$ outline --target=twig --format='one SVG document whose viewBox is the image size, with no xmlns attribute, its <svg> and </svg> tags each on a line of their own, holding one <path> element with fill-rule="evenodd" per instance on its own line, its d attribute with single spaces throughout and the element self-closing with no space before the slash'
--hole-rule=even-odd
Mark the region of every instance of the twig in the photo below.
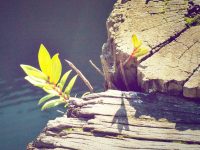
<svg viewBox="0 0 200 150">
<path fill-rule="evenodd" d="M 112 88 L 117 89 L 115 85 L 113 84 L 115 83 L 112 83 L 110 72 L 109 73 L 109 68 L 104 56 L 102 55 L 100 56 L 101 62 L 103 66 L 104 77 L 107 84 L 107 89 L 114 89 Z"/>
<path fill-rule="evenodd" d="M 123 62 L 123 66 L 124 66 L 131 61 L 132 58 L 134 61 L 134 57 L 133 59 L 131 55 Z"/>
<path fill-rule="evenodd" d="M 133 62 L 134 60 L 134 65 L 137 66 L 138 64 L 138 62 L 136 58 L 132 58 L 133 57 L 131 55 L 122 63 L 123 65 L 124 66 L 130 62 L 131 60 L 131 58 Z"/>
<path fill-rule="evenodd" d="M 58 113 L 63 114 L 64 114 L 64 112 L 59 110 L 57 110 Z"/>
<path fill-rule="evenodd" d="M 102 71 L 91 61 L 93 60 L 89 60 L 90 64 L 94 67 L 96 71 L 104 77 L 104 75 Z"/>
<path fill-rule="evenodd" d="M 65 60 L 71 68 L 75 70 L 76 72 L 80 77 L 89 89 L 91 93 L 93 92 L 93 88 L 91 84 L 90 83 L 86 78 L 81 72 L 80 70 L 75 67 L 75 65 L 73 65 L 73 63 L 67 60 Z"/>
<path fill-rule="evenodd" d="M 124 66 L 130 61 L 131 57 L 130 55 L 123 63 L 123 67 Z"/>
<path fill-rule="evenodd" d="M 117 65 L 116 64 L 116 58 L 117 60 L 116 55 L 116 48 L 113 47 L 114 42 L 113 37 L 110 41 L 110 49 L 112 53 L 113 59 L 113 64 L 114 72 L 116 72 Z"/>
<path fill-rule="evenodd" d="M 124 68 L 122 61 L 120 61 L 120 70 L 122 77 L 123 80 L 125 84 L 127 90 L 129 90 L 128 82 L 127 82 L 124 70 L 123 66 Z"/>
</svg>

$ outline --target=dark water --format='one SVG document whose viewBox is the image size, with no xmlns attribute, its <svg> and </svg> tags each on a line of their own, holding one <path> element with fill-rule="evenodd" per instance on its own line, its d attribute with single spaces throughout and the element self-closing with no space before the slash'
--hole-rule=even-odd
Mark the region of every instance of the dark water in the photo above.
<svg viewBox="0 0 200 150">
<path fill-rule="evenodd" d="M 23 79 L 24 74 L 19 66 L 21 64 L 28 64 L 38 67 L 37 58 L 38 49 L 41 43 L 45 45 L 52 55 L 59 51 L 64 70 L 70 69 L 64 61 L 65 58 L 71 60 L 77 67 L 81 69 L 91 82 L 96 90 L 102 89 L 102 84 L 103 80 L 88 63 L 88 59 L 92 59 L 96 64 L 100 66 L 99 56 L 101 52 L 101 47 L 107 37 L 105 23 L 115 1 L 113 0 L 61 0 L 57 1 L 53 0 L 1 0 L 0 3 L 0 84 L 0 150 L 20 150 L 25 149 L 27 143 L 33 140 L 41 131 L 49 119 L 52 119 L 60 115 L 56 110 L 61 108 L 52 109 L 42 113 L 37 105 L 38 99 L 44 95 L 44 92 L 32 86 Z M 80 79 L 72 92 L 80 94 L 88 90 L 87 89 Z"/>
</svg>

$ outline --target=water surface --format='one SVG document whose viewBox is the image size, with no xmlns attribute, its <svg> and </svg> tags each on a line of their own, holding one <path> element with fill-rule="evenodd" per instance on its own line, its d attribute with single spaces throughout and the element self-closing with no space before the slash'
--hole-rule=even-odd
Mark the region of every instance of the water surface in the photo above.
<svg viewBox="0 0 200 150">
<path fill-rule="evenodd" d="M 94 86 L 96 90 L 102 89 L 103 80 L 89 64 L 87 60 L 92 59 L 96 64 L 100 66 L 99 56 L 101 52 L 101 47 L 104 41 L 105 42 L 107 37 L 105 23 L 115 1 L 109 0 L 61 0 L 57 1 L 53 0 L 19 0 L 15 1 L 11 0 L 1 0 L 0 9 L 0 53 L 1 51 L 0 60 L 0 136 L 0 149 L 5 150 L 20 150 L 25 149 L 26 145 L 36 137 L 44 127 L 48 120 L 60 115 L 55 108 L 45 112 L 41 112 L 37 104 L 38 99 L 44 95 L 44 92 L 32 86 L 23 79 L 24 75 L 23 71 L 19 67 L 20 64 L 28 64 L 38 67 L 37 56 L 38 50 L 41 43 L 45 45 L 52 55 L 58 52 L 62 61 L 64 67 L 63 69 L 67 71 L 69 68 L 63 60 L 66 58 L 73 62 L 88 78 Z M 87 89 L 80 79 L 72 92 L 80 94 L 87 90 Z M 62 110 L 62 106 L 56 109 Z"/>
</svg>

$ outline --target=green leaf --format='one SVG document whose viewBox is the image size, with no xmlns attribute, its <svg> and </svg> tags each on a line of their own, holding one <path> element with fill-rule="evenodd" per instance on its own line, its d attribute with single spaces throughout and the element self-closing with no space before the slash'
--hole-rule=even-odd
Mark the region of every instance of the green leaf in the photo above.
<svg viewBox="0 0 200 150">
<path fill-rule="evenodd" d="M 48 93 L 51 94 L 59 96 L 59 93 L 55 90 L 54 90 L 52 85 L 48 85 L 44 87 L 43 86 L 43 90 Z"/>
<path fill-rule="evenodd" d="M 77 75 L 73 77 L 70 81 L 65 89 L 64 93 L 65 93 L 69 96 L 72 89 L 76 80 L 78 75 Z"/>
<path fill-rule="evenodd" d="M 54 90 L 54 85 L 53 85 L 49 83 L 45 85 L 47 86 L 43 87 L 48 90 Z"/>
<path fill-rule="evenodd" d="M 59 56 L 59 54 L 55 54 L 52 59 L 51 65 L 52 69 L 51 67 L 52 71 L 51 69 L 50 82 L 56 84 L 57 84 L 57 83 L 59 80 L 61 75 L 62 69 L 62 65 L 58 56 Z"/>
<path fill-rule="evenodd" d="M 68 77 L 70 74 L 72 70 L 70 70 L 66 72 L 62 77 L 58 85 L 60 88 L 62 90 L 66 82 Z"/>
<path fill-rule="evenodd" d="M 141 46 L 142 42 L 142 41 L 138 39 L 138 38 L 134 33 L 132 36 L 132 42 L 134 46 L 134 48 L 139 48 Z"/>
<path fill-rule="evenodd" d="M 48 78 L 44 73 L 37 69 L 29 65 L 20 64 L 22 65 L 20 65 L 21 67 L 28 76 L 32 76 L 36 78 L 42 79 L 46 81 L 48 80 Z"/>
<path fill-rule="evenodd" d="M 40 69 L 41 67 L 42 72 L 48 76 L 50 75 L 51 63 L 51 58 L 49 53 L 46 48 L 45 48 L 43 44 L 41 44 L 40 47 L 38 54 L 38 58 Z"/>
<path fill-rule="evenodd" d="M 32 76 L 26 76 L 25 79 L 35 86 L 43 88 L 41 87 L 43 87 L 47 84 L 45 80 L 43 80 L 36 78 Z"/>
<path fill-rule="evenodd" d="M 137 58 L 144 55 L 148 53 L 148 52 L 147 48 L 143 47 L 142 47 L 140 48 L 139 48 L 138 52 L 137 52 L 133 55 Z"/>
<path fill-rule="evenodd" d="M 56 95 L 52 94 L 49 94 L 43 97 L 39 100 L 38 105 L 40 105 L 40 104 L 45 102 Z"/>
<path fill-rule="evenodd" d="M 43 105 L 41 109 L 42 111 L 46 109 L 54 107 L 59 105 L 65 103 L 64 99 L 54 99 L 56 100 L 51 100 L 47 102 Z"/>
<path fill-rule="evenodd" d="M 65 109 L 68 105 L 68 103 L 64 105 Z"/>
</svg>

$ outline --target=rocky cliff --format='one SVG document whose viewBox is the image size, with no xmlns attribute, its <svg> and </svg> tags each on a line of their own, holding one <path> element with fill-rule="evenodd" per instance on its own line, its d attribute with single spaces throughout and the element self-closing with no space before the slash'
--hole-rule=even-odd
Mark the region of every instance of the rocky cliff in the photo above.
<svg viewBox="0 0 200 150">
<path fill-rule="evenodd" d="M 193 1 L 183 0 L 118 0 L 115 4 L 113 9 L 107 21 L 108 41 L 104 44 L 101 59 L 106 82 L 108 88 L 124 90 L 140 90 L 146 92 L 152 92 L 156 91 L 178 95 L 182 95 L 186 97 L 195 98 L 200 98 L 200 18 L 200 0 L 194 0 Z M 126 60 L 133 50 L 133 46 L 131 39 L 132 34 L 136 34 L 143 42 L 143 44 L 148 48 L 149 52 L 147 55 L 137 60 L 137 62 L 132 62 L 126 65 L 121 69 L 120 64 Z"/>
</svg>

